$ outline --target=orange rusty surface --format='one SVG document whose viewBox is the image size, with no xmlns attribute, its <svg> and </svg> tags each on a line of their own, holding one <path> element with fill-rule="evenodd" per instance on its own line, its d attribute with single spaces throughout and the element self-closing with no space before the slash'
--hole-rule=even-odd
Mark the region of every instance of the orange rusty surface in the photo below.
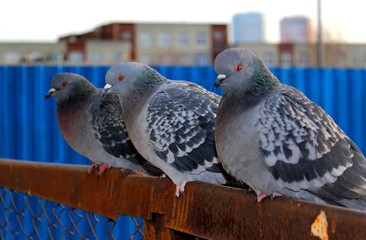
<svg viewBox="0 0 366 240">
<path fill-rule="evenodd" d="M 139 217 L 147 219 L 145 226 L 148 239 L 155 239 L 155 236 L 169 236 L 176 231 L 187 233 L 203 238 L 214 239 L 320 239 L 312 234 L 311 227 L 320 212 L 325 212 L 328 225 L 326 231 L 330 239 L 366 239 L 366 213 L 360 211 L 290 199 L 283 197 L 272 199 L 267 199 L 257 204 L 255 194 L 241 189 L 198 182 L 191 182 L 187 184 L 185 194 L 177 199 L 174 195 L 175 186 L 168 178 L 162 179 L 153 177 L 130 175 L 122 175 L 119 169 L 110 169 L 99 178 L 96 173 L 86 174 L 88 166 L 82 166 L 6 160 L 0 160 L 0 185 L 58 202 L 115 219 L 121 214 Z"/>
</svg>

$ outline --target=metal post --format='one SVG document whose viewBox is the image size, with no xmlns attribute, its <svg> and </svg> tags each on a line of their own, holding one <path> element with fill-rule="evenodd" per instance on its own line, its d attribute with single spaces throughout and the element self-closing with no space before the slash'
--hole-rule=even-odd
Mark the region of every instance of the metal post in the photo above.
<svg viewBox="0 0 366 240">
<path fill-rule="evenodd" d="M 317 0 L 317 25 L 318 29 L 317 34 L 317 63 L 318 67 L 323 67 L 323 63 L 322 42 L 322 29 L 321 12 L 321 0 Z"/>
</svg>

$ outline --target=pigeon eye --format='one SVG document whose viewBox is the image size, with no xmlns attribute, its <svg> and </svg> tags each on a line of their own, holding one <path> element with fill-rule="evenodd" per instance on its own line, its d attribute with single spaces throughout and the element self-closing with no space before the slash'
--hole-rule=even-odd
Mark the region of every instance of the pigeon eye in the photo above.
<svg viewBox="0 0 366 240">
<path fill-rule="evenodd" d="M 124 80 L 124 76 L 123 75 L 119 75 L 117 78 L 118 81 L 123 81 Z"/>
<path fill-rule="evenodd" d="M 61 85 L 64 89 L 66 87 L 68 83 L 65 81 L 61 83 Z"/>
<path fill-rule="evenodd" d="M 242 66 L 240 65 L 236 65 L 235 67 L 235 71 L 238 72 L 242 69 Z"/>
</svg>

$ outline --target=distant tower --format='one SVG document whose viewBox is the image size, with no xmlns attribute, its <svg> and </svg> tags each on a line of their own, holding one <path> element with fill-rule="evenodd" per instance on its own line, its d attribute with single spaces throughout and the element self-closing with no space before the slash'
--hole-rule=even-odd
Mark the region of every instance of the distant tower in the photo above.
<svg viewBox="0 0 366 240">
<path fill-rule="evenodd" d="M 250 12 L 248 13 L 243 13 L 234 15 L 233 20 L 233 39 L 234 43 L 249 42 L 265 42 L 265 23 L 263 14 L 256 12 Z"/>
<path fill-rule="evenodd" d="M 289 17 L 283 18 L 280 22 L 280 38 L 281 42 L 286 43 L 308 43 L 313 41 L 314 39 L 314 34 L 309 18 L 308 18 L 304 16 L 297 16 L 293 17 Z"/>
</svg>

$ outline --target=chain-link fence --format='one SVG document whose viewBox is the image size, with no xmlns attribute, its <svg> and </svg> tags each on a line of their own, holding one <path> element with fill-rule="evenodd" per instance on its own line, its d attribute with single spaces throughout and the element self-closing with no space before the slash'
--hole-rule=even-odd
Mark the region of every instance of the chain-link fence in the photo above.
<svg viewBox="0 0 366 240">
<path fill-rule="evenodd" d="M 30 195 L 26 193 L 15 191 L 8 188 L 0 187 L 0 238 L 3 239 L 95 239 L 143 239 L 143 219 L 126 216 L 122 216 L 116 221 L 107 218 L 96 214 L 73 208 L 48 200 Z"/>
</svg>

